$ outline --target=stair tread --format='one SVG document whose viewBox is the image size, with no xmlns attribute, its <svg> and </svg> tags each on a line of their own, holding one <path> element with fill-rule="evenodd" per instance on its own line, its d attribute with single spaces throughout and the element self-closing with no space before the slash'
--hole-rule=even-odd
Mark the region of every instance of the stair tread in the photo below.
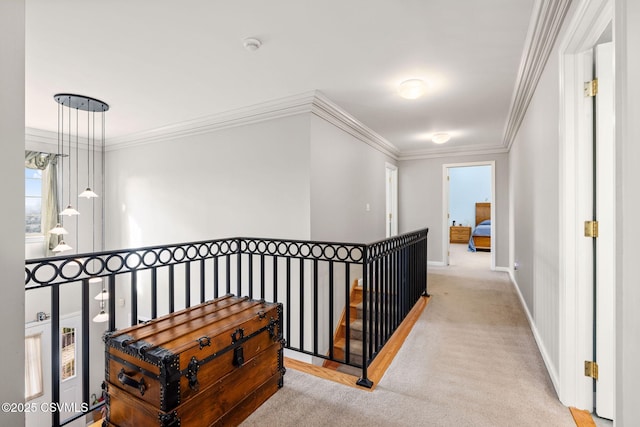
<svg viewBox="0 0 640 427">
<path fill-rule="evenodd" d="M 362 341 L 354 339 L 350 339 L 350 353 L 353 355 L 357 355 L 361 356 L 363 347 Z M 346 342 L 344 339 L 340 339 L 334 343 L 334 346 L 344 349 L 346 348 Z"/>
</svg>

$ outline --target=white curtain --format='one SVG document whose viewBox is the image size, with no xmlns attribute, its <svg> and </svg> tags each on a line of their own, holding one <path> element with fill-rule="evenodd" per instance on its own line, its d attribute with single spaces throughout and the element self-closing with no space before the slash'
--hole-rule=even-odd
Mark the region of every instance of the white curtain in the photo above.
<svg viewBox="0 0 640 427">
<path fill-rule="evenodd" d="M 26 150 L 25 153 L 25 167 L 32 169 L 39 169 L 43 171 L 42 176 L 42 215 L 41 226 L 42 232 L 45 236 L 45 252 L 47 256 L 52 255 L 51 251 L 59 242 L 60 236 L 52 234 L 48 234 L 48 231 L 54 228 L 58 222 L 59 208 L 57 184 L 57 156 L 52 154 Z"/>
<path fill-rule="evenodd" d="M 30 400 L 43 394 L 43 387 L 41 341 L 42 334 L 38 334 L 25 337 L 25 400 Z"/>
</svg>

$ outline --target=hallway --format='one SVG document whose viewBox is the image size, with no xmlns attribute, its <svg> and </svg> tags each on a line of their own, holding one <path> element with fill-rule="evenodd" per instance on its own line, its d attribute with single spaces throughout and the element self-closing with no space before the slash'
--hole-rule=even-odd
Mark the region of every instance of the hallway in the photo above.
<svg viewBox="0 0 640 427">
<path fill-rule="evenodd" d="M 520 303 L 507 274 L 489 271 L 490 253 L 467 253 L 462 245 L 451 254 L 452 265 L 448 267 L 430 267 L 429 272 L 429 288 L 432 298 L 393 362 L 373 393 L 343 386 L 290 369 L 286 373 L 284 387 L 244 422 L 244 426 L 291 426 L 295 425 L 386 426 L 430 425 L 439 426 L 575 426 L 569 410 L 559 402 L 548 376 Z"/>
</svg>

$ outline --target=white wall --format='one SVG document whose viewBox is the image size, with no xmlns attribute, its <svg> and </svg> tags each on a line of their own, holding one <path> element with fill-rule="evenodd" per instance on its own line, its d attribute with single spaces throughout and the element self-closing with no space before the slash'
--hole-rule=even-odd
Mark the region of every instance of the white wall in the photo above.
<svg viewBox="0 0 640 427">
<path fill-rule="evenodd" d="M 443 240 L 449 238 L 448 234 L 443 236 L 442 224 L 443 200 L 443 164 L 489 161 L 495 161 L 495 173 L 496 187 L 494 199 L 496 213 L 494 242 L 496 261 L 496 267 L 509 267 L 509 242 L 508 211 L 509 207 L 508 192 L 508 181 L 509 165 L 507 154 L 493 154 L 488 155 L 458 156 L 399 161 L 399 228 L 401 233 L 425 227 L 429 227 L 428 248 L 428 258 L 429 262 L 444 263 L 444 256 L 442 252 Z"/>
<path fill-rule="evenodd" d="M 0 312 L 0 322 L 3 326 L 2 346 L 0 346 L 0 377 L 2 381 L 0 385 L 0 402 L 24 402 L 24 258 L 24 147 L 25 99 L 24 95 L 25 79 L 25 0 L 8 0 L 0 2 L 0 60 L 2 64 L 2 76 L 0 80 L 0 135 L 2 139 L 2 155 L 3 163 L 0 190 L 5 206 L 14 208 L 5 209 L 3 213 L 3 222 L 5 229 L 2 234 L 3 243 L 0 247 L 0 270 L 2 274 L 2 298 L 6 302 Z M 0 426 L 15 426 L 24 425 L 24 413 L 8 413 L 1 411 L 0 416 Z"/>
<path fill-rule="evenodd" d="M 394 160 L 324 120 L 314 115 L 311 119 L 311 145 L 310 149 L 311 169 L 311 240 L 322 240 L 361 243 L 370 243 L 385 238 L 386 189 L 385 184 L 385 162 L 396 164 Z"/>
<path fill-rule="evenodd" d="M 449 185 L 450 225 L 455 220 L 457 225 L 469 226 L 473 229 L 476 225 L 476 203 L 481 202 L 492 202 L 492 196 L 491 191 L 492 187 L 490 166 L 471 166 L 467 167 L 456 167 L 448 169 L 450 178 Z"/>
<path fill-rule="evenodd" d="M 616 195 L 617 203 L 617 258 L 616 273 L 618 278 L 616 302 L 617 307 L 616 364 L 616 408 L 615 419 L 618 426 L 636 426 L 640 415 L 640 394 L 639 390 L 640 372 L 637 368 L 637 364 L 640 359 L 640 340 L 637 335 L 640 324 L 640 287 L 638 277 L 637 265 L 640 258 L 640 249 L 637 242 L 640 241 L 640 229 L 637 225 L 640 208 L 640 192 L 637 187 L 640 182 L 640 169 L 638 165 L 640 154 L 640 92 L 637 79 L 640 74 L 640 28 L 637 24 L 640 20 L 640 2 L 633 0 L 615 0 L 614 38 L 616 45 L 616 107 L 617 173 L 618 191 Z"/>
<path fill-rule="evenodd" d="M 552 377 L 556 382 L 559 365 L 559 236 L 559 106 L 560 82 L 558 56 L 556 51 L 550 57 L 509 154 L 512 211 L 513 217 L 513 257 L 519 268 L 513 274 L 541 339 L 541 345 L 548 355 Z"/>
<path fill-rule="evenodd" d="M 113 249 L 241 236 L 254 237 L 309 238 L 309 115 L 298 115 L 279 119 L 156 143 L 109 151 L 106 155 L 107 206 L 106 211 L 107 247 Z"/>
</svg>

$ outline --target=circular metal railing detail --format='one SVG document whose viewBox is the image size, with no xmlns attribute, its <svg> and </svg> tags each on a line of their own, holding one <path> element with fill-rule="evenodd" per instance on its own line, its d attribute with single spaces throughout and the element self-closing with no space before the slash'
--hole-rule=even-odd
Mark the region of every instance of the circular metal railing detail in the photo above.
<svg viewBox="0 0 640 427">
<path fill-rule="evenodd" d="M 72 282 L 95 277 L 115 275 L 136 271 L 209 259 L 247 254 L 281 258 L 302 259 L 358 264 L 368 263 L 389 255 L 422 240 L 426 240 L 428 229 L 417 231 L 367 245 L 351 243 L 277 239 L 245 238 L 234 238 L 115 251 L 73 255 L 34 260 L 27 260 L 25 267 L 25 283 L 27 288 Z"/>
</svg>

